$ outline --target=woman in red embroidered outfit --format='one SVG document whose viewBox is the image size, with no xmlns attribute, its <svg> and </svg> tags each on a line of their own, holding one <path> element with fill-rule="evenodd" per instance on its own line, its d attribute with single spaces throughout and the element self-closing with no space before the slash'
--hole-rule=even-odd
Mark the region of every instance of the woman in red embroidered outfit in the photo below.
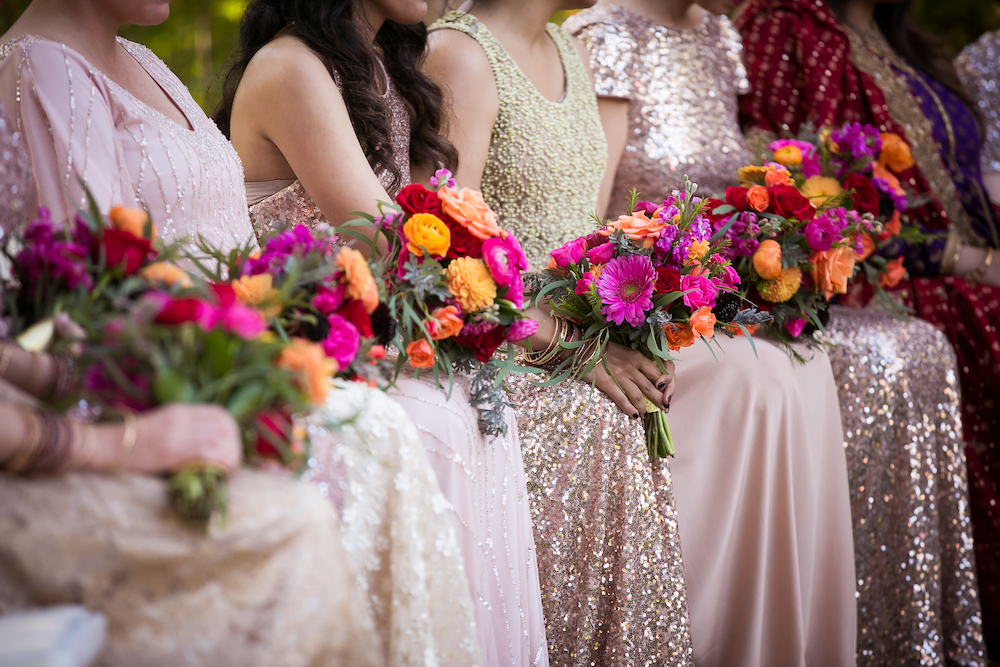
<svg viewBox="0 0 1000 667">
<path fill-rule="evenodd" d="M 924 203 L 907 211 L 910 222 L 941 235 L 929 242 L 901 249 L 911 278 L 896 293 L 924 319 L 941 329 L 955 348 L 959 361 L 971 504 L 985 636 L 992 658 L 1000 652 L 1000 523 L 1000 410 L 995 406 L 1000 390 L 1000 258 L 994 261 L 994 251 L 1000 244 L 996 214 L 983 188 L 979 164 L 981 141 L 977 120 L 952 66 L 932 41 L 914 28 L 908 17 L 911 3 L 861 0 L 749 0 L 735 22 L 744 37 L 746 62 L 753 91 L 741 101 L 741 121 L 751 134 L 795 134 L 805 122 L 820 127 L 854 122 L 869 123 L 905 138 L 912 150 L 914 165 L 899 178 Z M 945 637 L 961 650 L 965 637 Z"/>
</svg>

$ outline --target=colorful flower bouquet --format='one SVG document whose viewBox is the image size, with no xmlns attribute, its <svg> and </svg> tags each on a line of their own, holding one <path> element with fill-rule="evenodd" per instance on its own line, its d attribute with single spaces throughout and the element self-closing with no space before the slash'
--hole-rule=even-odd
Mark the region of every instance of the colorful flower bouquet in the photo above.
<svg viewBox="0 0 1000 667">
<path fill-rule="evenodd" d="M 695 196 L 696 186 L 685 179 L 685 190 L 673 194 L 660 204 L 637 201 L 639 195 L 633 190 L 628 210 L 633 213 L 605 223 L 597 221 L 599 228 L 591 234 L 574 240 L 551 252 L 552 261 L 535 282 L 532 295 L 537 305 L 547 298 L 550 311 L 583 327 L 583 340 L 563 345 L 572 352 L 553 371 L 552 382 L 587 376 L 602 358 L 605 348 L 612 342 L 638 350 L 665 370 L 663 362 L 672 359 L 669 351 L 692 345 L 699 339 L 708 344 L 716 330 L 735 329 L 748 335 L 747 327 L 767 320 L 751 307 L 741 309 L 737 290 L 741 280 L 723 252 L 727 245 L 714 237 L 711 220 L 704 214 L 706 202 Z M 665 413 L 647 400 L 645 423 L 649 456 L 653 460 L 675 453 Z"/>
<path fill-rule="evenodd" d="M 854 123 L 837 130 L 817 134 L 805 130 L 800 139 L 782 139 L 769 144 L 772 161 L 744 167 L 739 172 L 740 186 L 727 188 L 725 201 L 711 200 L 711 216 L 727 225 L 726 235 L 749 229 L 750 241 L 736 251 L 734 263 L 743 281 L 743 294 L 775 317 L 770 331 L 780 342 L 818 344 L 816 335 L 828 321 L 828 303 L 835 294 L 846 294 L 850 282 L 861 272 L 877 287 L 889 311 L 899 311 L 880 288 L 894 287 L 905 275 L 901 257 L 889 261 L 875 252 L 900 240 L 921 240 L 920 232 L 900 223 L 900 214 L 907 206 L 906 194 L 893 172 L 913 163 L 907 145 L 895 134 L 879 135 L 875 128 Z"/>
<path fill-rule="evenodd" d="M 198 245 L 199 257 L 191 256 L 191 260 L 209 280 L 222 281 L 224 276 L 238 276 L 230 282 L 237 298 L 242 303 L 260 310 L 273 332 L 283 340 L 298 337 L 318 343 L 335 366 L 335 375 L 350 380 L 378 381 L 384 369 L 385 347 L 395 336 L 395 324 L 385 304 L 380 302 L 377 284 L 364 257 L 356 250 L 335 245 L 336 238 L 331 229 L 311 230 L 302 224 L 268 238 L 259 251 L 248 247 L 222 253 L 201 240 Z"/>
<path fill-rule="evenodd" d="M 470 402 L 479 409 L 479 426 L 484 435 L 506 434 L 504 407 L 510 405 L 505 396 L 502 381 L 507 374 L 529 370 L 516 367 L 512 343 L 527 338 L 537 330 L 537 322 L 527 317 L 522 310 L 525 302 L 522 274 L 527 268 L 528 262 L 515 235 L 498 227 L 496 214 L 487 206 L 478 192 L 456 186 L 449 171 L 441 169 L 432 180 L 433 191 L 416 184 L 404 188 L 396 198 L 396 205 L 379 203 L 380 217 L 365 219 L 388 237 L 389 250 L 382 264 L 389 295 L 388 307 L 398 322 L 400 352 L 396 365 L 397 376 L 405 364 L 418 371 L 430 371 L 440 387 L 442 375 L 453 382 L 455 371 L 472 372 Z M 494 352 L 506 342 L 506 360 L 493 359 Z"/>
</svg>

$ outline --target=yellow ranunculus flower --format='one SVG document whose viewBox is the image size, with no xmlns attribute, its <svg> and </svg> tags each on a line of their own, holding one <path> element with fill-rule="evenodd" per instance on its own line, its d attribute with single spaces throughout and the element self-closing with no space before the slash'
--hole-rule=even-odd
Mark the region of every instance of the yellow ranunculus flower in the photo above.
<svg viewBox="0 0 1000 667">
<path fill-rule="evenodd" d="M 280 298 L 277 290 L 273 288 L 273 280 L 270 274 L 260 274 L 253 276 L 244 276 L 231 282 L 237 299 L 245 305 L 257 308 L 265 318 L 269 319 L 278 315 L 281 310 Z"/>
<path fill-rule="evenodd" d="M 793 145 L 784 145 L 773 152 L 773 160 L 778 163 L 787 166 L 796 166 L 802 163 L 803 156 L 800 148 Z"/>
<path fill-rule="evenodd" d="M 416 256 L 423 256 L 425 248 L 432 256 L 443 257 L 450 247 L 450 230 L 442 220 L 433 214 L 423 213 L 418 213 L 411 216 L 404 225 L 403 231 L 407 241 L 407 249 Z"/>
<path fill-rule="evenodd" d="M 459 303 L 465 313 L 471 313 L 487 307 L 494 303 L 497 293 L 497 286 L 484 262 L 479 259 L 468 257 L 461 257 L 452 261 L 447 267 L 445 280 L 449 290 Z"/>
<path fill-rule="evenodd" d="M 175 285 L 186 288 L 191 286 L 191 280 L 189 275 L 185 271 L 174 264 L 166 261 L 161 261 L 150 264 L 140 270 L 138 275 L 156 286 L 172 287 Z"/>
<path fill-rule="evenodd" d="M 695 262 L 699 262 L 706 254 L 709 248 L 709 243 L 706 241 L 701 241 L 693 240 L 689 248 L 687 260 L 683 263 L 687 265 Z"/>
<path fill-rule="evenodd" d="M 806 180 L 803 184 L 800 189 L 801 194 L 810 200 L 813 205 L 819 208 L 825 204 L 827 200 L 842 193 L 843 189 L 840 183 L 835 178 L 822 176 L 813 176 Z"/>
</svg>

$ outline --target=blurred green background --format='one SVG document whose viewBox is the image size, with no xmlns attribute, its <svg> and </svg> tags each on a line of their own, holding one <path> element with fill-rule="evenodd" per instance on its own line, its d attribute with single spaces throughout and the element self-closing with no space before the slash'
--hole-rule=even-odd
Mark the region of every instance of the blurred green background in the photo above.
<svg viewBox="0 0 1000 667">
<path fill-rule="evenodd" d="M 248 0 L 172 0 L 170 19 L 158 27 L 124 27 L 120 33 L 127 38 L 148 45 L 188 85 L 195 98 L 210 113 L 219 99 L 226 60 L 236 41 L 239 21 Z M 1000 2 L 994 0 L 916 0 L 916 21 L 925 29 L 937 34 L 955 54 L 986 31 L 1000 28 Z M 4 33 L 28 4 L 30 0 L 0 0 L 0 34 Z"/>
</svg>

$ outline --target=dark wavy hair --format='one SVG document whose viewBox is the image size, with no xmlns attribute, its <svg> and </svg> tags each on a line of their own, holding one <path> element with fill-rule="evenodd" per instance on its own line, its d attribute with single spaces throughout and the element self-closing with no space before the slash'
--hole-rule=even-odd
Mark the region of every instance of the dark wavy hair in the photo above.
<svg viewBox="0 0 1000 667">
<path fill-rule="evenodd" d="M 917 27 L 912 19 L 913 1 L 891 2 L 876 5 L 874 12 L 874 19 L 879 29 L 895 52 L 911 65 L 945 86 L 960 98 L 970 108 L 982 130 L 982 123 L 978 108 L 969 92 L 965 88 L 960 79 L 950 57 L 941 41 Z M 825 0 L 837 16 L 839 20 L 843 21 L 848 0 Z"/>
<path fill-rule="evenodd" d="M 239 42 L 223 85 L 223 98 L 214 115 L 214 119 L 224 134 L 230 137 L 230 120 L 236 89 L 252 57 L 264 46 L 285 30 L 299 39 L 322 59 L 332 74 L 336 71 L 354 130 L 373 170 L 392 174 L 391 187 L 399 183 L 400 173 L 393 160 L 390 141 L 390 112 L 378 88 L 379 56 L 407 110 L 411 125 L 410 162 L 422 166 L 456 168 L 458 152 L 442 134 L 444 119 L 442 90 L 418 68 L 426 50 L 427 32 L 424 24 L 402 25 L 387 20 L 377 33 L 373 44 L 364 34 L 360 22 L 363 18 L 359 0 L 250 0 L 241 22 Z"/>
</svg>

